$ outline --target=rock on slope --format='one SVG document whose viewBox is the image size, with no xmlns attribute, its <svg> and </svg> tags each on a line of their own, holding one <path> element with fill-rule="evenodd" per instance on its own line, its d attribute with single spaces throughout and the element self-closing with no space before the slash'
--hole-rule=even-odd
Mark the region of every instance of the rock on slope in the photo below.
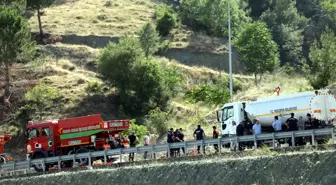
<svg viewBox="0 0 336 185">
<path fill-rule="evenodd" d="M 333 184 L 336 180 L 336 158 L 335 151 L 322 152 L 300 153 L 288 155 L 281 155 L 274 157 L 244 158 L 235 160 L 226 160 L 218 157 L 210 160 L 190 161 L 166 164 L 157 164 L 141 166 L 127 167 L 116 169 L 103 169 L 91 171 L 73 172 L 67 172 L 50 175 L 31 177 L 25 177 L 0 181 L 0 184 L 12 185 L 33 184 L 40 184 L 57 185 L 55 184 L 90 185 L 95 184 L 103 185 L 107 184 L 134 185 L 188 185 L 192 184 L 205 185 L 216 185 L 229 184 L 250 185 L 254 184 L 269 185 L 309 185 L 322 185 Z"/>
</svg>

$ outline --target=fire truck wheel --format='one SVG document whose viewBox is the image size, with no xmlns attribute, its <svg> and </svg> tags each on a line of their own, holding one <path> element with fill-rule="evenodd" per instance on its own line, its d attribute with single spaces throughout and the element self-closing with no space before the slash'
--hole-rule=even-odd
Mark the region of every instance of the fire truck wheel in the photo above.
<svg viewBox="0 0 336 185">
<path fill-rule="evenodd" d="M 35 163 L 34 165 L 33 163 L 33 166 L 36 172 L 41 172 L 50 170 L 49 169 L 49 165 L 47 164 L 45 164 L 44 169 L 43 171 L 43 164 L 39 163 Z M 44 158 L 44 155 L 41 153 L 36 153 L 33 158 L 34 159 L 39 159 Z"/>
<path fill-rule="evenodd" d="M 77 159 L 76 162 L 80 165 L 78 166 L 83 166 L 88 165 L 89 161 L 90 160 L 86 157 L 82 157 L 84 158 Z M 89 151 L 90 150 L 85 148 L 81 148 L 77 150 L 76 153 L 76 154 L 81 153 L 88 153 Z M 94 160 L 92 157 L 91 160 L 91 164 L 92 166 Z"/>
</svg>

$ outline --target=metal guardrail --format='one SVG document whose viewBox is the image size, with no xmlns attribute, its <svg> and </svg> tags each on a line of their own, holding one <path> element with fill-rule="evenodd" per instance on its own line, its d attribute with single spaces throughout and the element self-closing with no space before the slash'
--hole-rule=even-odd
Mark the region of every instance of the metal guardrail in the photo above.
<svg viewBox="0 0 336 185">
<path fill-rule="evenodd" d="M 194 148 L 195 145 L 211 145 L 218 144 L 219 148 L 219 151 L 221 151 L 222 145 L 231 143 L 242 142 L 254 142 L 255 148 L 258 140 L 273 140 L 273 147 L 275 147 L 275 143 L 277 139 L 290 138 L 292 139 L 292 145 L 295 146 L 295 137 L 312 137 L 312 141 L 314 146 L 314 138 L 317 136 L 331 136 L 332 144 L 334 144 L 334 129 L 329 128 L 327 129 L 308 130 L 289 132 L 270 133 L 268 134 L 254 135 L 238 136 L 204 140 L 188 141 L 189 142 L 172 143 L 157 145 L 135 147 L 133 148 L 123 148 L 111 150 L 98 151 L 92 152 L 75 154 L 38 159 L 28 160 L 4 164 L 0 165 L 0 169 L 6 170 L 25 169 L 29 169 L 32 164 L 41 164 L 45 165 L 47 163 L 58 163 L 59 170 L 62 161 L 74 161 L 78 159 L 88 158 L 89 164 L 91 164 L 91 157 L 104 157 L 104 163 L 106 164 L 108 156 L 119 155 L 121 160 L 123 154 L 135 153 L 154 152 L 167 152 L 169 158 L 170 153 L 169 150 L 176 148 L 185 148 L 185 152 L 190 148 Z M 187 152 L 183 153 L 186 157 Z"/>
</svg>

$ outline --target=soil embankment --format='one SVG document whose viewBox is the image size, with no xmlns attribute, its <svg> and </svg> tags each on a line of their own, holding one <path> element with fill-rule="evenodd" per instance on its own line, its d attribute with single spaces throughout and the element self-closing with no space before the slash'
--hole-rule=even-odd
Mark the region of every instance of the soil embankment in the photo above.
<svg viewBox="0 0 336 185">
<path fill-rule="evenodd" d="M 196 161 L 186 161 L 177 163 L 163 164 L 154 164 L 139 166 L 127 167 L 123 167 L 116 169 L 104 169 L 76 172 L 64 172 L 56 174 L 36 176 L 34 177 L 23 177 L 12 179 L 0 180 L 0 184 L 13 185 L 31 184 L 48 185 L 64 184 L 81 185 L 91 185 L 95 184 L 104 185 L 112 184 L 129 185 L 188 185 L 192 184 L 205 185 L 224 185 L 222 184 L 247 185 L 257 184 L 264 185 L 294 185 L 298 184 L 303 185 L 323 185 L 334 184 L 336 181 L 336 151 L 319 152 L 301 153 L 271 157 L 253 157 L 230 160 L 226 160 L 221 157 L 216 157 L 212 159 L 207 159 Z"/>
</svg>

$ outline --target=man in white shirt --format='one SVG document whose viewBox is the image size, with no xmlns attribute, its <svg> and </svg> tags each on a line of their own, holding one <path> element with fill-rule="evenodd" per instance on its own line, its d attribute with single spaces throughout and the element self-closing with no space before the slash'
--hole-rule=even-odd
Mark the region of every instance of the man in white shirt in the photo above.
<svg viewBox="0 0 336 185">
<path fill-rule="evenodd" d="M 272 125 L 273 129 L 274 127 L 275 132 L 281 132 L 282 128 L 282 122 L 283 121 L 279 120 L 278 116 L 275 116 L 274 119 L 275 120 Z"/>
<path fill-rule="evenodd" d="M 150 144 L 150 133 L 148 130 L 147 133 L 144 138 L 144 146 L 149 146 Z M 148 151 L 145 151 L 144 154 L 144 159 L 146 160 L 147 159 L 147 155 Z"/>
</svg>

